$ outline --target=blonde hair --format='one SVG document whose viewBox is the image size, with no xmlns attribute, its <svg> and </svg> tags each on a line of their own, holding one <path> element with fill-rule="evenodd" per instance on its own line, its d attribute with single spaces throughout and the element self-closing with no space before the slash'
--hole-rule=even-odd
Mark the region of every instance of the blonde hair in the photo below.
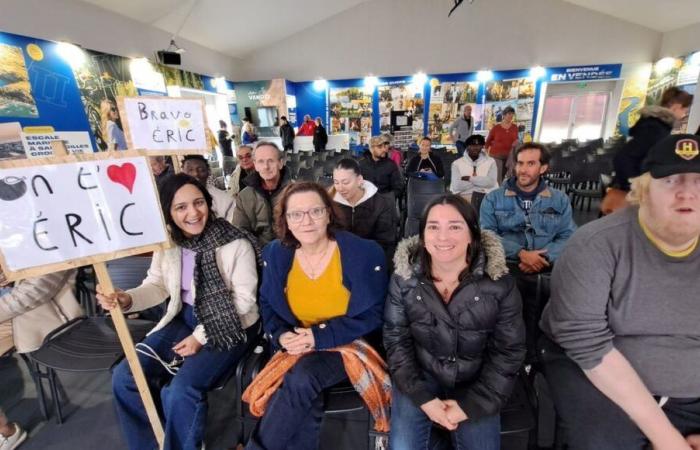
<svg viewBox="0 0 700 450">
<path fill-rule="evenodd" d="M 640 176 L 630 179 L 631 187 L 629 192 L 626 197 L 627 202 L 632 205 L 639 205 L 644 202 L 648 194 L 650 185 L 652 178 L 649 172 L 645 172 Z"/>
</svg>

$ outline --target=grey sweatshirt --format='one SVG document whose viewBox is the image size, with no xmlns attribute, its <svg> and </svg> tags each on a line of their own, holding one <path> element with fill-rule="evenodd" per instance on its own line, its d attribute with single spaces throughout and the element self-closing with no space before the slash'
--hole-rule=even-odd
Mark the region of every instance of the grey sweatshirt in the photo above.
<svg viewBox="0 0 700 450">
<path fill-rule="evenodd" d="M 568 242 L 553 270 L 551 298 L 544 312 L 540 325 L 545 334 L 561 346 L 570 357 L 585 370 L 594 368 L 612 348 L 619 350 L 629 361 L 653 394 L 674 397 L 700 397 L 700 245 L 686 258 L 673 258 L 658 250 L 646 237 L 638 222 L 638 208 L 630 207 L 602 219 L 589 223 L 578 230 Z"/>
</svg>

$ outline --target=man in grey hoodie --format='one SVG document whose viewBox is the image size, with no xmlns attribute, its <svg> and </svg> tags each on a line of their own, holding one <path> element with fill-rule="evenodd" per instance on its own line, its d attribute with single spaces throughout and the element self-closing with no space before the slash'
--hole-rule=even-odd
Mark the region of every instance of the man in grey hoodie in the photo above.
<svg viewBox="0 0 700 450">
<path fill-rule="evenodd" d="M 699 303 L 700 279 L 700 137 L 688 134 L 669 136 L 651 148 L 642 169 L 643 174 L 632 180 L 628 207 L 584 226 L 568 241 L 553 270 L 551 296 L 540 323 L 543 332 L 551 341 L 543 338 L 540 353 L 566 442 L 571 449 L 641 450 L 651 443 L 654 449 L 698 449 L 700 445 L 700 310 Z"/>
</svg>

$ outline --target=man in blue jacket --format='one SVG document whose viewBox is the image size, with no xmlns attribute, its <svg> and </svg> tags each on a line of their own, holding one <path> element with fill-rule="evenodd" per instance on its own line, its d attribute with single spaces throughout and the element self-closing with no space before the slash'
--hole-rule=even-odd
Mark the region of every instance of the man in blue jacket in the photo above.
<svg viewBox="0 0 700 450">
<path fill-rule="evenodd" d="M 549 188 L 543 178 L 548 168 L 550 153 L 544 145 L 537 143 L 526 143 L 515 149 L 515 176 L 507 179 L 501 187 L 489 193 L 482 202 L 480 210 L 480 228 L 493 231 L 500 236 L 511 273 L 515 276 L 522 297 L 527 337 L 527 361 L 532 360 L 535 354 L 535 344 L 539 335 L 537 323 L 547 298 L 538 298 L 538 278 L 540 273 L 549 272 L 560 254 L 566 242 L 577 229 L 572 217 L 572 210 L 569 198 L 564 192 Z"/>
<path fill-rule="evenodd" d="M 482 228 L 494 231 L 500 236 L 509 262 L 516 263 L 519 270 L 524 273 L 533 274 L 548 270 L 559 255 L 565 243 L 577 228 L 572 217 L 572 209 L 568 196 L 561 191 L 548 188 L 543 178 L 548 168 L 550 153 L 544 145 L 537 143 L 525 143 L 515 150 L 516 165 L 515 170 L 516 175 L 508 180 L 499 188 L 489 193 L 482 202 L 480 213 L 480 224 Z"/>
</svg>

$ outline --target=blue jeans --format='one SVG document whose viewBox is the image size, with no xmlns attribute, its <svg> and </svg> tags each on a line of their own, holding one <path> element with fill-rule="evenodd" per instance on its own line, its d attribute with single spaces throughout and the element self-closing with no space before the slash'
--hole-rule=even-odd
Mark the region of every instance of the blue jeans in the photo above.
<svg viewBox="0 0 700 450">
<path fill-rule="evenodd" d="M 394 386 L 392 393 L 390 443 L 389 447 L 393 450 L 429 450 L 431 431 L 434 424 L 423 411 L 412 402 L 408 397 L 401 393 Z M 500 450 L 500 414 L 481 418 L 476 421 L 469 419 L 460 423 L 455 431 L 450 432 L 453 448 L 457 450 Z M 431 378 L 427 377 L 433 391 L 438 398 L 451 398 Z"/>
<path fill-rule="evenodd" d="M 247 450 L 309 450 L 318 448 L 320 427 L 323 416 L 323 400 L 322 391 L 339 383 L 347 378 L 343 362 L 340 353 L 331 351 L 317 351 L 303 356 L 285 376 L 282 385 L 272 397 L 261 420 L 246 446 Z"/>
<path fill-rule="evenodd" d="M 139 353 L 138 357 L 152 393 L 157 393 L 160 388 L 160 404 L 165 422 L 164 450 L 185 449 L 199 449 L 204 435 L 207 407 L 206 392 L 225 374 L 234 366 L 254 339 L 258 328 L 257 324 L 246 329 L 247 342 L 227 351 L 219 351 L 206 344 L 197 354 L 186 358 L 175 376 L 170 375 L 158 361 Z M 118 418 L 129 448 L 133 450 L 157 449 L 158 447 L 135 383 L 125 359 L 113 370 L 112 385 Z M 146 337 L 143 342 L 149 346 L 166 362 L 171 362 L 177 355 L 172 351 L 172 347 L 190 335 L 197 324 L 192 307 L 184 304 L 181 313 L 163 328 Z M 154 394 L 154 400 L 158 405 L 158 396 Z M 165 387 L 159 388 L 166 383 Z"/>
</svg>

